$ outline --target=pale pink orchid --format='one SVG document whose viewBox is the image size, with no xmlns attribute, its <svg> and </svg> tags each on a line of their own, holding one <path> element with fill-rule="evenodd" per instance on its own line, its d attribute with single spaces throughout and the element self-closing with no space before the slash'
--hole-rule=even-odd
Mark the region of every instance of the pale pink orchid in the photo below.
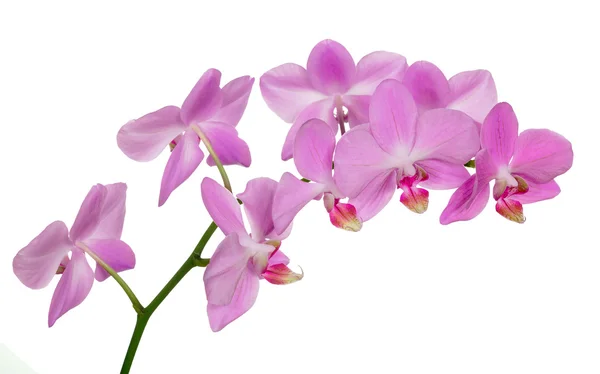
<svg viewBox="0 0 600 374">
<path fill-rule="evenodd" d="M 346 197 L 339 190 L 334 181 L 332 174 L 332 167 L 334 151 L 336 143 L 335 134 L 328 124 L 319 119 L 311 119 L 301 126 L 295 138 L 294 151 L 294 162 L 300 175 L 313 182 L 307 183 L 298 179 L 290 173 L 284 173 L 281 178 L 275 194 L 273 205 L 273 216 L 276 232 L 280 233 L 284 231 L 303 207 L 312 200 L 319 200 L 323 198 L 326 210 L 329 214 L 330 220 L 334 226 L 350 231 L 359 231 L 362 226 L 362 222 L 358 216 L 355 207 L 350 204 L 339 202 Z"/>
<path fill-rule="evenodd" d="M 51 328 L 60 317 L 83 302 L 92 288 L 94 277 L 98 281 L 104 281 L 110 275 L 98 264 L 93 272 L 86 259 L 85 253 L 92 254 L 100 258 L 117 272 L 133 269 L 135 265 L 135 255 L 129 246 L 120 239 L 123 227 L 125 213 L 126 185 L 122 183 L 105 185 L 97 184 L 90 191 L 83 202 L 70 231 L 63 221 L 56 221 L 47 226 L 43 231 L 26 246 L 18 252 L 13 261 L 13 271 L 20 281 L 26 286 L 33 289 L 40 289 L 49 285 L 56 274 L 61 275 L 51 302 L 48 318 L 48 324 Z"/>
<path fill-rule="evenodd" d="M 448 80 L 440 69 L 432 63 L 425 61 L 419 61 L 414 63 L 407 69 L 402 82 L 411 93 L 417 105 L 420 114 L 430 109 L 445 108 L 459 110 L 473 118 L 478 124 L 482 123 L 485 117 L 498 101 L 495 83 L 490 72 L 486 70 L 479 70 L 467 71 L 456 74 Z"/>
<path fill-rule="evenodd" d="M 378 86 L 372 97 L 369 112 L 370 124 L 355 127 L 343 136 L 338 143 L 335 156 L 335 181 L 342 193 L 350 197 L 350 203 L 355 206 L 363 221 L 369 220 L 385 207 L 392 197 L 397 188 L 402 189 L 401 202 L 413 212 L 422 213 L 427 210 L 429 192 L 417 185 L 432 189 L 445 189 L 456 188 L 470 176 L 463 164 L 472 158 L 480 148 L 478 128 L 472 118 L 460 111 L 449 109 L 434 109 L 424 112 L 419 117 L 416 104 L 410 92 L 398 80 L 386 80 Z"/>
<path fill-rule="evenodd" d="M 242 218 L 241 210 L 238 202 L 229 191 L 210 178 L 204 178 L 201 188 L 203 201 L 210 215 L 226 237 L 218 246 L 207 267 L 204 276 L 205 289 L 208 303 L 207 310 L 211 329 L 216 333 L 248 311 L 254 304 L 258 294 L 260 278 L 274 284 L 288 284 L 302 279 L 303 274 L 297 274 L 288 268 L 289 259 L 279 250 L 282 240 L 288 236 L 291 230 L 291 223 L 281 235 L 275 232 L 271 213 L 274 194 L 278 183 L 270 178 L 257 178 L 249 181 L 244 192 L 236 196 L 243 202 L 246 216 L 251 228 L 251 234 L 247 233 Z"/>
<path fill-rule="evenodd" d="M 476 173 L 467 180 L 455 191 L 440 218 L 442 224 L 469 220 L 481 213 L 489 201 L 490 191 L 489 183 L 494 180 L 493 196 L 496 201 L 496 211 L 509 220 L 520 223 L 525 221 L 522 204 L 526 204 L 554 198 L 560 193 L 560 188 L 554 179 L 568 171 L 573 164 L 573 153 L 571 143 L 561 135 L 546 129 L 528 129 L 519 134 L 517 117 L 509 103 L 498 103 L 491 111 L 484 120 L 481 131 L 481 149 L 475 157 Z"/>
<path fill-rule="evenodd" d="M 251 156 L 247 144 L 238 137 L 236 127 L 244 112 L 255 79 L 248 76 L 236 78 L 220 89 L 221 72 L 215 69 L 209 69 L 201 77 L 182 104 L 181 109 L 175 106 L 167 106 L 137 119 L 130 121 L 121 128 L 117 136 L 118 147 L 131 159 L 144 162 L 155 159 L 170 144 L 172 152 L 163 173 L 159 198 L 159 207 L 164 204 L 172 192 L 191 176 L 204 158 L 204 154 L 198 145 L 202 139 L 209 151 L 213 150 L 223 165 L 241 165 L 247 168 L 251 163 Z M 206 161 L 211 166 L 216 165 L 211 154 Z"/>
<path fill-rule="evenodd" d="M 376 51 L 365 56 L 356 64 L 347 49 L 334 40 L 323 40 L 313 48 L 308 58 L 306 69 L 294 63 L 286 63 L 270 70 L 261 77 L 260 84 L 262 95 L 270 109 L 286 122 L 292 124 L 285 141 L 281 155 L 283 161 L 293 157 L 294 139 L 301 125 L 311 118 L 319 118 L 330 125 L 336 135 L 338 131 L 338 121 L 348 122 L 350 128 L 367 122 L 370 96 L 381 81 L 390 78 L 401 80 L 407 67 L 406 59 L 401 55 L 383 51 Z"/>
</svg>

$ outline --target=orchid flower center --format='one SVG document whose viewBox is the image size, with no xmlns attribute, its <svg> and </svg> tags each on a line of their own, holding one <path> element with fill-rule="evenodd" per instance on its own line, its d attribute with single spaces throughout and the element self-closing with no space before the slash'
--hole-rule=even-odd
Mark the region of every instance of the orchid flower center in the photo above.
<svg viewBox="0 0 600 374">
<path fill-rule="evenodd" d="M 518 181 L 511 175 L 509 168 L 507 166 L 499 168 L 498 172 L 496 176 L 496 180 L 497 182 L 501 181 L 507 185 L 505 186 L 511 187 L 515 187 L 518 185 Z"/>
</svg>

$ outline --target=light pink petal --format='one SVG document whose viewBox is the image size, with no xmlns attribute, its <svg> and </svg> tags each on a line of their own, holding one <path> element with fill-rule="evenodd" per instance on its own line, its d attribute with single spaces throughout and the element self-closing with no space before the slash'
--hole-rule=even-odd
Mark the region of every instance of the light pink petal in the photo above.
<svg viewBox="0 0 600 374">
<path fill-rule="evenodd" d="M 281 264 L 288 265 L 290 261 L 290 260 L 281 250 L 280 250 L 273 251 L 268 260 L 268 266 L 272 265 Z"/>
<path fill-rule="evenodd" d="M 125 155 L 134 160 L 143 162 L 155 159 L 177 135 L 184 131 L 187 126 L 180 120 L 180 108 L 173 106 L 167 106 L 156 111 L 145 115 L 122 126 L 117 135 L 117 143 L 119 147 Z"/>
<path fill-rule="evenodd" d="M 307 64 L 307 73 L 312 86 L 321 92 L 328 95 L 333 94 L 340 94 L 344 93 L 351 87 L 356 75 L 356 69 L 354 61 L 349 52 L 340 44 L 332 40 L 323 40 L 314 47 L 309 56 Z"/>
<path fill-rule="evenodd" d="M 100 184 L 96 184 L 89 191 L 81 205 L 70 232 L 70 236 L 73 241 L 83 240 L 90 237 L 96 230 L 100 221 L 105 199 L 107 192 L 106 187 Z"/>
<path fill-rule="evenodd" d="M 511 199 L 516 200 L 524 204 L 528 204 L 550 199 L 556 197 L 561 191 L 559 185 L 553 180 L 547 183 L 539 184 L 534 182 L 528 181 L 527 182 L 529 189 L 525 194 L 516 194 L 510 197 Z"/>
<path fill-rule="evenodd" d="M 211 117 L 211 120 L 217 122 L 223 122 L 233 126 L 237 126 L 247 106 L 248 100 L 255 80 L 249 76 L 242 76 L 231 81 L 222 88 L 222 105 L 215 115 Z"/>
<path fill-rule="evenodd" d="M 208 304 L 207 309 L 210 326 L 213 332 L 217 332 L 221 330 L 226 326 L 247 312 L 254 304 L 258 295 L 259 285 L 259 278 L 246 268 L 239 280 L 233 296 L 230 303 L 226 305 L 222 305 Z"/>
<path fill-rule="evenodd" d="M 96 239 L 120 239 L 122 233 L 126 208 L 126 199 L 127 185 L 124 183 L 115 183 L 102 186 L 104 190 L 100 213 L 95 228 L 88 237 Z M 83 237 L 78 240 L 84 240 Z"/>
<path fill-rule="evenodd" d="M 279 116 L 283 120 L 288 123 L 292 123 L 303 110 L 312 103 L 325 99 L 326 95 L 313 88 L 305 69 L 297 64 L 287 63 L 270 70 L 263 75 L 260 79 L 260 87 L 262 95 L 269 108 Z"/>
<path fill-rule="evenodd" d="M 432 109 L 446 107 L 450 92 L 450 87 L 446 78 L 442 71 L 432 63 L 424 61 L 419 61 L 414 63 L 407 69 L 402 82 L 411 93 L 418 107 L 420 112 Z"/>
<path fill-rule="evenodd" d="M 202 160 L 204 156 L 203 152 L 199 149 L 199 137 L 192 131 L 186 131 L 177 145 L 172 152 L 166 165 L 161 182 L 161 187 L 159 197 L 159 207 L 163 205 L 174 190 L 187 180 L 196 169 Z"/>
<path fill-rule="evenodd" d="M 353 128 L 360 125 L 369 123 L 369 108 L 371 97 L 370 95 L 345 95 L 343 98 L 343 105 L 347 108 L 348 112 L 347 114 L 348 118 L 349 127 Z"/>
<path fill-rule="evenodd" d="M 358 63 L 356 67 L 356 74 L 355 81 L 349 92 L 352 95 L 371 95 L 379 84 L 386 79 L 391 79 L 402 80 L 408 66 L 405 57 L 395 53 L 380 51 L 376 51 L 364 56 Z"/>
<path fill-rule="evenodd" d="M 480 150 L 479 135 L 479 131 L 474 121 L 467 115 L 458 111 L 447 109 L 434 109 L 426 112 L 421 115 L 418 120 L 414 146 L 410 154 L 412 160 L 436 159 L 460 165 L 462 165 L 471 159 Z"/>
<path fill-rule="evenodd" d="M 85 241 L 85 243 L 91 250 L 114 270 L 118 272 L 129 270 L 134 268 L 136 263 L 135 255 L 131 248 L 127 244 L 120 240 L 112 239 L 90 239 Z M 110 275 L 101 266 L 97 264 L 95 270 L 95 277 L 97 281 L 105 281 Z"/>
<path fill-rule="evenodd" d="M 477 183 L 483 185 L 487 185 L 491 181 L 498 175 L 499 169 L 492 157 L 487 149 L 481 149 L 477 154 L 475 158 L 476 171 L 477 179 Z"/>
<path fill-rule="evenodd" d="M 211 178 L 205 177 L 202 182 L 201 187 L 202 200 L 209 214 L 225 235 L 232 233 L 236 233 L 239 235 L 248 235 L 243 223 L 240 206 L 237 201 L 229 191 Z"/>
<path fill-rule="evenodd" d="M 216 114 L 222 106 L 223 100 L 223 94 L 220 88 L 221 71 L 214 69 L 208 69 L 198 81 L 189 94 L 182 105 L 181 110 L 181 118 L 185 124 L 189 125 L 207 120 Z"/>
<path fill-rule="evenodd" d="M 548 183 L 556 177 L 565 173 L 571 168 L 573 161 L 573 152 L 571 143 L 561 135 L 552 131 L 545 129 L 530 129 L 522 132 L 517 139 L 513 158 L 510 164 L 510 168 L 511 172 L 523 176 L 528 182 L 531 181 L 537 183 Z"/>
<path fill-rule="evenodd" d="M 310 180 L 324 184 L 332 183 L 332 170 L 333 154 L 336 143 L 335 134 L 327 123 L 319 119 L 311 119 L 302 125 L 297 134 L 295 139 L 294 150 L 294 162 L 300 175 Z"/>
<path fill-rule="evenodd" d="M 357 196 L 365 187 L 369 183 L 376 177 L 384 171 L 390 168 L 391 156 L 380 148 L 371 134 L 368 124 L 354 128 L 345 134 L 339 141 L 335 152 L 334 161 L 335 166 L 334 175 L 335 183 L 344 195 L 351 197 Z"/>
<path fill-rule="evenodd" d="M 251 156 L 249 148 L 245 141 L 239 138 L 237 131 L 234 127 L 222 122 L 207 121 L 200 124 L 198 126 L 207 138 L 223 165 L 240 165 L 245 167 L 249 167 L 251 163 Z M 215 166 L 212 155 L 209 155 L 207 162 L 210 166 Z"/>
<path fill-rule="evenodd" d="M 316 197 L 323 193 L 325 186 L 318 183 L 308 183 L 301 181 L 291 174 L 286 172 L 282 176 L 276 191 L 273 203 L 272 211 L 274 224 L 276 233 L 280 234 L 284 232 L 292 222 L 294 218 L 303 207 Z"/>
<path fill-rule="evenodd" d="M 479 123 L 483 123 L 484 119 L 493 107 L 498 101 L 495 83 L 490 72 L 486 70 L 476 70 L 472 71 L 461 72 L 450 78 L 449 83 L 450 88 L 449 101 L 446 107 L 450 109 L 460 110 L 470 116 Z"/>
<path fill-rule="evenodd" d="M 396 182 L 397 176 L 396 170 L 387 170 L 374 177 L 362 190 L 358 195 L 350 199 L 348 202 L 354 206 L 363 222 L 369 220 L 379 213 L 389 202 L 393 196 L 397 186 Z"/>
<path fill-rule="evenodd" d="M 494 163 L 499 166 L 507 166 L 513 154 L 513 153 L 518 134 L 518 122 L 515 114 L 511 106 L 507 103 L 503 102 L 495 105 L 487 116 L 486 116 L 481 129 L 481 145 L 483 149 L 487 149 Z"/>
<path fill-rule="evenodd" d="M 441 224 L 446 225 L 458 221 L 467 221 L 472 219 L 481 213 L 489 201 L 490 193 L 489 184 L 477 186 L 477 176 L 473 175 L 453 193 L 448 204 L 442 213 L 440 219 Z M 478 191 L 474 191 L 477 187 Z"/>
<path fill-rule="evenodd" d="M 48 319 L 48 324 L 50 328 L 55 324 L 56 320 L 72 309 L 80 304 L 88 295 L 92 287 L 94 280 L 94 274 L 87 261 L 84 254 L 81 250 L 73 250 L 71 259 L 67 265 L 58 283 L 52 298 Z"/>
<path fill-rule="evenodd" d="M 443 161 L 431 159 L 417 162 L 416 164 L 425 170 L 428 176 L 427 180 L 420 182 L 420 185 L 428 189 L 441 190 L 457 188 L 469 178 L 470 174 L 464 166 L 459 164 L 454 164 Z"/>
<path fill-rule="evenodd" d="M 19 251 L 13 260 L 13 272 L 22 283 L 26 286 L 33 289 L 40 289 L 46 287 L 57 273 L 59 266 L 73 245 L 68 236 L 68 230 L 65 224 L 61 221 L 55 221 L 49 225 L 26 246 Z"/>
<path fill-rule="evenodd" d="M 274 229 L 272 210 L 273 202 L 278 183 L 270 178 L 263 177 L 252 179 L 247 183 L 245 191 L 236 196 L 243 202 L 243 207 L 249 222 L 253 239 L 258 242 L 262 242 Z"/>
<path fill-rule="evenodd" d="M 305 108 L 295 120 L 286 137 L 281 156 L 284 161 L 293 157 L 294 142 L 297 133 L 301 126 L 309 120 L 317 118 L 327 122 L 336 134 L 338 125 L 337 121 L 333 115 L 334 102 L 330 99 L 326 99 L 314 103 Z"/>
<path fill-rule="evenodd" d="M 369 110 L 370 126 L 371 132 L 376 141 L 382 149 L 391 154 L 393 154 L 411 149 L 415 139 L 417 116 L 417 109 L 414 101 L 409 91 L 398 80 L 386 80 L 379 85 L 372 96 Z"/>
<path fill-rule="evenodd" d="M 206 294 L 209 304 L 218 305 L 226 305 L 230 303 L 234 295 L 235 290 L 243 274 L 248 271 L 248 262 L 252 254 L 240 243 L 237 233 L 231 233 L 219 244 L 206 269 L 204 275 L 204 281 Z"/>
</svg>

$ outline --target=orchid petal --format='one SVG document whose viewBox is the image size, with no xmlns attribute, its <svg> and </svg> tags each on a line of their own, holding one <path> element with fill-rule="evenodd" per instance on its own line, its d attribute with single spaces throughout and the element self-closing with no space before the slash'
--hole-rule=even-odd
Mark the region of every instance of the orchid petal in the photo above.
<svg viewBox="0 0 600 374">
<path fill-rule="evenodd" d="M 449 80 L 450 92 L 447 108 L 461 111 L 472 117 L 477 123 L 482 123 L 489 112 L 498 101 L 496 88 L 494 80 L 490 72 L 486 70 L 476 70 L 458 73 Z"/>
<path fill-rule="evenodd" d="M 549 182 L 559 175 L 563 174 L 571 168 L 573 161 L 573 152 L 571 143 L 561 135 L 552 131 L 545 129 L 530 129 L 522 132 L 517 139 L 513 158 L 510 164 L 510 169 L 512 173 L 522 175 L 526 180 L 541 184 Z"/>
<path fill-rule="evenodd" d="M 384 171 L 390 168 L 390 164 L 391 156 L 380 148 L 369 130 L 369 125 L 363 125 L 354 128 L 341 137 L 336 148 L 334 160 L 335 166 L 335 170 L 334 177 L 335 183 L 344 195 L 351 197 L 357 196 L 370 182 Z"/>
<path fill-rule="evenodd" d="M 65 224 L 61 221 L 55 221 L 49 225 L 26 246 L 19 251 L 13 260 L 13 272 L 22 283 L 26 286 L 33 289 L 40 289 L 46 287 L 52 280 L 66 255 L 73 246 L 68 235 L 68 230 Z"/>
<path fill-rule="evenodd" d="M 415 139 L 417 116 L 417 109 L 414 101 L 410 93 L 399 81 L 390 79 L 382 82 L 377 88 L 372 96 L 369 110 L 370 126 L 371 133 L 381 148 L 390 154 L 394 154 L 411 149 Z"/>
<path fill-rule="evenodd" d="M 303 177 L 316 182 L 326 184 L 333 182 L 332 175 L 332 170 L 333 154 L 336 142 L 335 135 L 328 124 L 319 119 L 311 119 L 302 125 L 295 137 L 294 150 L 294 162 L 298 171 Z"/>
<path fill-rule="evenodd" d="M 273 203 L 273 219 L 276 233 L 280 234 L 284 232 L 292 222 L 294 218 L 306 204 L 324 192 L 325 186 L 319 183 L 306 183 L 301 181 L 291 174 L 286 172 L 282 176 L 276 191 Z"/>
<path fill-rule="evenodd" d="M 408 66 L 405 57 L 395 53 L 380 51 L 376 51 L 365 56 L 356 64 L 356 75 L 354 83 L 349 92 L 352 95 L 371 95 L 382 81 L 386 79 L 395 79 L 401 81 L 405 73 Z"/>
<path fill-rule="evenodd" d="M 53 295 L 49 311 L 48 322 L 49 328 L 55 324 L 56 320 L 75 307 L 81 304 L 89 293 L 92 287 L 94 279 L 93 272 L 86 260 L 84 253 L 81 250 L 77 249 L 72 252 L 71 259 L 67 265 L 64 272 L 61 276 Z"/>
<path fill-rule="evenodd" d="M 477 183 L 481 185 L 487 185 L 491 181 L 496 178 L 499 172 L 499 168 L 495 163 L 491 155 L 487 149 L 481 149 L 477 154 L 475 158 L 477 181 Z"/>
<path fill-rule="evenodd" d="M 477 175 L 473 175 L 463 183 L 453 194 L 450 199 L 448 204 L 440 216 L 440 224 L 447 225 L 453 222 L 460 221 L 467 221 L 472 219 L 481 213 L 489 201 L 490 193 L 489 184 L 477 185 Z"/>
<path fill-rule="evenodd" d="M 262 275 L 269 283 L 277 285 L 284 285 L 293 283 L 298 281 L 302 279 L 304 275 L 303 273 L 296 273 L 291 270 L 287 265 L 283 264 L 275 264 L 267 267 L 265 271 Z"/>
<path fill-rule="evenodd" d="M 223 165 L 240 165 L 245 167 L 249 167 L 251 163 L 251 155 L 247 143 L 238 137 L 237 130 L 232 126 L 222 122 L 209 121 L 198 124 L 198 126 L 209 142 Z M 208 155 L 207 162 L 210 166 L 216 166 L 212 155 Z"/>
<path fill-rule="evenodd" d="M 268 261 L 268 266 L 280 264 L 288 265 L 290 261 L 290 259 L 280 250 L 276 250 L 270 254 Z"/>
<path fill-rule="evenodd" d="M 120 272 L 132 269 L 135 267 L 136 261 L 135 255 L 131 248 L 123 241 L 115 239 L 90 239 L 85 242 L 86 246 L 112 268 L 115 272 Z M 96 264 L 95 273 L 95 279 L 100 282 L 105 280 L 111 276 L 99 264 Z"/>
<path fill-rule="evenodd" d="M 243 223 L 240 206 L 237 201 L 229 191 L 211 178 L 205 177 L 201 184 L 201 189 L 202 199 L 209 214 L 213 220 L 225 235 L 232 233 L 236 233 L 239 235 L 248 235 Z"/>
<path fill-rule="evenodd" d="M 358 212 L 358 215 L 362 220 L 364 222 L 369 220 L 379 213 L 389 202 L 393 196 L 396 189 L 396 185 L 397 173 L 395 169 L 384 171 L 371 180 L 358 195 L 350 199 L 349 203 L 353 205 Z"/>
<path fill-rule="evenodd" d="M 70 236 L 73 241 L 84 240 L 92 235 L 96 230 L 99 224 L 105 198 L 107 192 L 106 187 L 100 184 L 96 184 L 89 191 L 81 205 L 70 232 Z"/>
<path fill-rule="evenodd" d="M 134 160 L 144 162 L 152 160 L 156 158 L 178 134 L 182 133 L 187 127 L 180 118 L 180 108 L 173 106 L 168 106 L 131 121 L 122 126 L 117 135 L 117 141 L 118 147 L 122 150 L 125 155 Z"/>
<path fill-rule="evenodd" d="M 361 219 L 358 215 L 357 210 L 352 204 L 342 203 L 337 203 L 329 212 L 330 221 L 335 227 L 343 229 L 347 231 L 357 232 L 361 230 L 363 223 Z"/>
<path fill-rule="evenodd" d="M 272 210 L 273 202 L 278 183 L 270 178 L 263 177 L 253 179 L 248 182 L 244 191 L 236 196 L 243 202 L 243 207 L 249 222 L 253 239 L 257 242 L 262 242 L 274 230 L 274 226 L 272 214 Z"/>
<path fill-rule="evenodd" d="M 433 109 L 421 114 L 417 122 L 416 133 L 414 146 L 410 153 L 411 159 L 416 160 L 435 159 L 455 164 L 462 165 L 471 159 L 480 150 L 479 132 L 475 123 L 469 116 L 459 111 L 447 109 Z"/>
<path fill-rule="evenodd" d="M 525 217 L 523 213 L 523 208 L 522 204 L 518 201 L 511 198 L 501 198 L 497 201 L 495 209 L 498 213 L 509 220 L 518 223 L 525 223 Z"/>
<path fill-rule="evenodd" d="M 248 269 L 241 275 L 230 303 L 226 305 L 220 305 L 208 304 L 207 309 L 210 326 L 213 332 L 217 332 L 221 330 L 226 326 L 247 312 L 254 304 L 258 295 L 259 287 L 259 278 Z"/>
<path fill-rule="evenodd" d="M 313 88 L 305 69 L 299 65 L 291 63 L 287 63 L 270 70 L 263 75 L 260 79 L 260 87 L 262 95 L 269 108 L 279 116 L 283 120 L 288 123 L 292 123 L 306 107 L 315 102 L 325 99 L 326 95 Z"/>
<path fill-rule="evenodd" d="M 320 119 L 328 123 L 334 132 L 337 133 L 337 121 L 333 115 L 334 102 L 330 99 L 326 99 L 313 103 L 305 108 L 295 120 L 286 137 L 281 156 L 284 161 L 293 157 L 293 153 L 295 137 L 301 126 L 309 120 L 316 118 Z"/>
<path fill-rule="evenodd" d="M 89 238 L 100 239 L 120 239 L 122 233 L 126 208 L 126 199 L 127 185 L 124 183 L 113 183 L 115 184 L 100 185 L 104 191 L 103 198 L 100 211 L 95 229 L 90 233 Z M 79 240 L 84 240 L 84 238 L 79 238 Z"/>
<path fill-rule="evenodd" d="M 405 188 L 400 198 L 400 202 L 404 205 L 410 210 L 416 213 L 421 214 L 427 211 L 429 200 L 429 192 L 425 189 L 413 187 Z"/>
<path fill-rule="evenodd" d="M 407 69 L 402 82 L 410 92 L 419 109 L 419 113 L 431 109 L 440 108 L 444 108 L 447 103 L 450 91 L 450 87 L 446 78 L 442 71 L 432 63 L 425 61 L 419 61 L 414 63 Z"/>
<path fill-rule="evenodd" d="M 239 122 L 247 106 L 248 100 L 255 80 L 249 76 L 242 76 L 231 81 L 222 88 L 222 106 L 211 119 L 212 121 L 219 122 L 223 122 L 235 127 Z"/>
<path fill-rule="evenodd" d="M 162 179 L 159 200 L 159 206 L 163 205 L 174 190 L 187 180 L 196 169 L 202 160 L 204 156 L 203 152 L 199 149 L 199 137 L 192 131 L 186 131 L 181 140 L 174 149 L 170 156 L 165 168 Z"/>
<path fill-rule="evenodd" d="M 207 299 L 209 304 L 218 305 L 226 305 L 231 302 L 238 283 L 243 274 L 248 271 L 250 252 L 241 244 L 237 233 L 232 232 L 218 245 L 204 274 L 204 282 Z"/>
<path fill-rule="evenodd" d="M 312 86 L 321 92 L 328 95 L 345 93 L 351 87 L 356 75 L 356 69 L 354 61 L 347 49 L 337 42 L 332 40 L 323 40 L 316 45 L 312 50 L 307 61 L 307 73 Z"/>
<path fill-rule="evenodd" d="M 507 103 L 503 102 L 495 105 L 487 116 L 486 116 L 481 129 L 481 145 L 483 149 L 487 149 L 493 162 L 499 166 L 507 166 L 513 154 L 513 153 L 518 134 L 518 121 L 512 107 Z"/>
<path fill-rule="evenodd" d="M 183 103 L 181 109 L 181 118 L 185 124 L 189 125 L 207 120 L 217 113 L 221 107 L 223 102 L 223 94 L 220 88 L 221 72 L 215 69 L 208 69 L 201 77 L 195 85 Z"/>
<path fill-rule="evenodd" d="M 348 111 L 347 115 L 348 119 L 349 127 L 353 128 L 360 125 L 369 123 L 369 109 L 371 97 L 370 95 L 345 95 L 343 98 L 343 103 Z"/>
<path fill-rule="evenodd" d="M 429 189 L 441 190 L 457 188 L 469 178 L 470 174 L 464 166 L 459 164 L 454 164 L 439 160 L 431 159 L 419 161 L 416 164 L 422 168 L 428 174 L 428 179 L 420 182 L 420 185 Z"/>
<path fill-rule="evenodd" d="M 527 183 L 529 190 L 525 193 L 511 196 L 511 199 L 516 200 L 523 204 L 527 204 L 534 203 L 540 201 L 551 199 L 557 196 L 561 191 L 559 185 L 553 180 L 546 183 L 541 184 L 529 181 Z"/>
</svg>

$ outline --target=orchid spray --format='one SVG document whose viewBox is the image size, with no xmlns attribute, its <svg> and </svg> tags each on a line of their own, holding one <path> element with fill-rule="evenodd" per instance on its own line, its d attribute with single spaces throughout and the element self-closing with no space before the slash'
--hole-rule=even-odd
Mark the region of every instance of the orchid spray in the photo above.
<svg viewBox="0 0 600 374">
<path fill-rule="evenodd" d="M 24 285 L 35 290 L 47 287 L 55 276 L 60 277 L 48 313 L 48 327 L 87 298 L 95 281 L 101 282 L 111 277 L 121 286 L 131 302 L 138 319 L 120 373 L 129 373 L 144 330 L 154 312 L 190 270 L 203 267 L 208 321 L 212 330 L 218 332 L 246 313 L 255 303 L 262 280 L 275 285 L 287 285 L 301 280 L 305 273 L 289 268 L 290 260 L 282 251 L 284 241 L 292 232 L 293 220 L 310 201 L 322 200 L 332 226 L 357 233 L 391 201 L 397 188 L 402 190 L 399 200 L 407 208 L 420 215 L 427 211 L 431 190 L 456 189 L 440 218 L 441 225 L 473 219 L 485 208 L 492 194 L 499 214 L 515 223 L 525 223 L 523 205 L 556 197 L 561 191 L 555 179 L 569 170 L 574 159 L 570 141 L 548 129 L 528 129 L 519 134 L 516 114 L 508 103 L 498 101 L 493 76 L 486 70 L 465 71 L 447 79 L 438 67 L 423 60 L 409 65 L 402 55 L 378 50 L 361 58 L 356 65 L 350 53 L 338 42 L 326 40 L 319 42 L 310 53 L 305 68 L 295 63 L 282 64 L 261 75 L 259 88 L 268 107 L 291 126 L 282 148 L 282 160 L 292 159 L 299 176 L 286 171 L 278 181 L 263 176 L 248 181 L 244 191 L 234 195 L 225 165 L 251 166 L 250 147 L 238 136 L 236 128 L 245 110 L 255 79 L 245 75 L 221 86 L 221 72 L 211 68 L 202 75 L 180 107 L 169 105 L 124 124 L 117 135 L 117 145 L 127 157 L 140 162 L 151 161 L 168 148 L 171 153 L 162 177 L 157 205 L 162 206 L 177 187 L 187 180 L 208 153 L 207 164 L 218 168 L 223 184 L 206 177 L 198 190 L 212 221 L 181 268 L 147 305 L 142 304 L 119 273 L 135 268 L 135 253 L 121 238 L 124 222 L 127 185 L 120 183 L 93 186 L 85 198 L 70 230 L 63 221 L 54 221 L 17 253 L 13 261 L 13 272 Z M 225 235 L 211 259 L 202 256 L 203 250 L 218 227 Z M 87 264 L 86 255 L 96 262 L 95 271 Z M 243 224 L 242 209 L 250 228 Z"/>
</svg>

